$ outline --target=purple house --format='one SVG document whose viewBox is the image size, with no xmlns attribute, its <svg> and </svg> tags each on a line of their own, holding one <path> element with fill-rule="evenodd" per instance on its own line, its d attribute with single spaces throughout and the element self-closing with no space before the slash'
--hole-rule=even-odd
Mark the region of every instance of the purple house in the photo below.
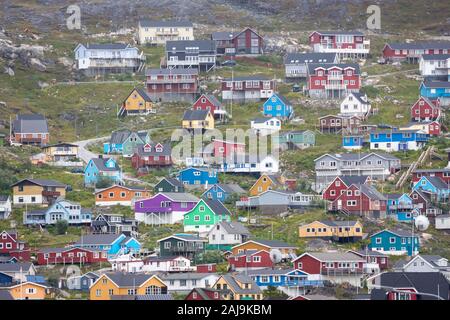
<svg viewBox="0 0 450 320">
<path fill-rule="evenodd" d="M 171 193 L 168 192 L 164 193 L 159 193 L 150 198 L 141 200 L 135 202 L 135 219 L 146 224 L 157 225 L 168 224 L 172 224 L 183 221 L 184 214 L 192 209 L 197 204 L 200 199 L 193 195 L 188 193 Z"/>
</svg>

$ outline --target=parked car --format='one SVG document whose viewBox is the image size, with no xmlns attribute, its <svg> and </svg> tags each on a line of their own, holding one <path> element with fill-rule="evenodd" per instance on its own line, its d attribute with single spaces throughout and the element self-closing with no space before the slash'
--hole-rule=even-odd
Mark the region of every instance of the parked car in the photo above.
<svg viewBox="0 0 450 320">
<path fill-rule="evenodd" d="M 224 66 L 236 66 L 236 64 L 237 64 L 235 60 L 226 60 L 222 62 L 221 65 Z"/>
</svg>

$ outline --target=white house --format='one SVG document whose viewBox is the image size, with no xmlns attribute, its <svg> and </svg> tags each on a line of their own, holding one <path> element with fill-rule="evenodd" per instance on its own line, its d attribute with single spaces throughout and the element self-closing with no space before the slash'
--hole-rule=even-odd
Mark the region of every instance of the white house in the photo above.
<svg viewBox="0 0 450 320">
<path fill-rule="evenodd" d="M 218 172 L 246 173 L 277 173 L 279 170 L 279 160 L 272 156 L 273 155 L 268 155 L 264 157 L 255 156 L 243 155 L 241 159 L 238 155 L 234 162 L 227 162 L 219 163 L 217 168 Z"/>
<path fill-rule="evenodd" d="M 12 277 L 14 281 L 21 282 L 25 282 L 27 281 L 26 276 L 30 275 L 32 276 L 36 275 L 36 269 L 33 264 L 34 263 L 27 262 L 23 262 L 25 263 L 0 263 L 0 273 L 3 273 L 8 275 Z"/>
<path fill-rule="evenodd" d="M 450 265 L 447 259 L 441 256 L 435 255 L 418 255 L 407 261 L 399 261 L 394 267 L 394 271 L 405 272 L 441 272 L 448 278 L 450 275 Z"/>
<path fill-rule="evenodd" d="M 11 213 L 12 209 L 12 202 L 10 197 L 6 195 L 0 195 L 0 220 L 3 220 L 8 218 Z"/>
<path fill-rule="evenodd" d="M 290 53 L 286 56 L 284 61 L 285 67 L 285 75 L 287 80 L 292 79 L 306 78 L 307 74 L 307 65 L 313 63 L 339 63 L 339 56 L 335 53 L 325 53 L 311 52 L 309 53 Z"/>
<path fill-rule="evenodd" d="M 219 278 L 219 275 L 212 273 L 198 273 L 190 272 L 188 273 L 172 273 L 162 274 L 160 277 L 163 282 L 166 283 L 169 292 L 188 292 L 195 288 L 211 288 L 214 284 Z"/>
<path fill-rule="evenodd" d="M 209 245 L 213 246 L 215 245 L 219 247 L 222 245 L 234 245 L 239 244 L 245 242 L 249 238 L 250 234 L 249 230 L 245 226 L 238 222 L 231 222 L 223 221 L 214 225 L 214 226 L 209 232 L 207 236 L 209 241 Z"/>
<path fill-rule="evenodd" d="M 435 228 L 439 230 L 450 230 L 450 214 L 442 214 L 444 215 L 439 215 L 439 216 L 435 218 Z"/>
<path fill-rule="evenodd" d="M 88 75 L 95 75 L 105 73 L 138 72 L 144 68 L 146 59 L 145 54 L 138 49 L 127 44 L 115 43 L 110 44 L 78 44 L 74 51 L 75 53 L 76 68 Z"/>
<path fill-rule="evenodd" d="M 425 78 L 440 80 L 444 80 L 446 81 L 450 79 L 450 54 L 426 54 L 420 56 L 419 63 L 419 68 L 421 75 Z"/>
<path fill-rule="evenodd" d="M 363 119 L 367 117 L 371 109 L 371 106 L 368 100 L 367 95 L 360 93 L 354 92 L 350 92 L 341 103 L 340 108 L 340 115 L 353 116 L 357 116 L 363 118 Z"/>
<path fill-rule="evenodd" d="M 251 127 L 257 135 L 258 134 L 264 136 L 272 134 L 281 130 L 281 122 L 278 118 L 274 117 L 272 118 L 258 118 L 251 120 Z"/>
<path fill-rule="evenodd" d="M 142 259 L 135 257 L 131 254 L 123 254 L 116 257 L 109 259 L 108 260 L 108 261 L 111 265 L 113 271 L 123 272 L 130 273 L 135 273 L 143 271 L 142 268 L 143 270 L 144 263 Z"/>
<path fill-rule="evenodd" d="M 138 30 L 138 39 L 140 44 L 160 45 L 164 45 L 166 41 L 179 40 L 194 40 L 193 25 L 191 22 L 187 21 L 168 20 L 164 21 L 155 21 L 144 19 L 139 21 Z"/>
<path fill-rule="evenodd" d="M 195 267 L 191 267 L 191 261 L 183 256 L 164 257 L 154 256 L 150 256 L 144 259 L 144 263 L 142 271 L 147 272 L 182 272 L 195 271 L 196 269 Z"/>
</svg>

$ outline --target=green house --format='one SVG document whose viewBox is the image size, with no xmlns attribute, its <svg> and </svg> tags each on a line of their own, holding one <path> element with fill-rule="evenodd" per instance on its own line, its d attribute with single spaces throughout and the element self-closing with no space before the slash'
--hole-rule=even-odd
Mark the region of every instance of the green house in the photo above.
<svg viewBox="0 0 450 320">
<path fill-rule="evenodd" d="M 154 188 L 154 192 L 157 193 L 163 192 L 166 193 L 171 192 L 175 193 L 178 192 L 183 193 L 185 192 L 185 188 L 182 182 L 175 178 L 165 177 L 164 177 L 156 184 Z"/>
<path fill-rule="evenodd" d="M 310 130 L 299 130 L 295 131 L 279 132 L 279 145 L 284 149 L 304 149 L 315 145 L 315 133 Z"/>
<path fill-rule="evenodd" d="M 184 226 L 184 231 L 189 232 L 206 233 L 210 231 L 213 226 L 217 223 L 223 221 L 231 221 L 231 214 L 229 210 L 218 200 L 210 199 L 201 199 L 193 209 L 185 214 L 183 222 Z"/>
</svg>

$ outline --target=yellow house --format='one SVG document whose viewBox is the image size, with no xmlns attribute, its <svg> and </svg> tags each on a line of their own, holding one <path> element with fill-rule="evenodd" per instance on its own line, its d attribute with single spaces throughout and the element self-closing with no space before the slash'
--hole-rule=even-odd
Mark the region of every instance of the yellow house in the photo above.
<svg viewBox="0 0 450 320">
<path fill-rule="evenodd" d="M 167 286 L 160 278 L 155 275 L 149 274 L 136 274 L 115 272 L 117 273 L 106 273 L 99 277 L 90 287 L 90 300 L 110 300 L 112 296 L 132 296 L 139 295 L 162 294 L 167 294 Z"/>
<path fill-rule="evenodd" d="M 214 118 L 209 110 L 186 110 L 183 117 L 182 122 L 182 128 L 190 130 L 197 129 L 203 129 L 205 130 L 210 129 L 214 129 L 215 121 L 214 123 Z"/>
<path fill-rule="evenodd" d="M 51 287 L 46 286 L 41 284 L 30 282 L 25 282 L 20 284 L 9 287 L 9 291 L 12 297 L 16 300 L 42 300 L 51 296 Z"/>
<path fill-rule="evenodd" d="M 193 25 L 191 22 L 185 21 L 167 20 L 163 21 L 159 21 L 149 20 L 144 19 L 139 21 L 138 29 L 138 33 L 139 43 L 142 45 L 146 44 L 157 45 L 164 45 L 166 41 L 183 40 L 194 40 Z"/>
<path fill-rule="evenodd" d="M 213 288 L 222 291 L 222 296 L 224 300 L 262 300 L 263 296 L 262 292 L 258 285 L 248 276 L 241 274 L 225 274 L 220 277 L 213 286 Z"/>
<path fill-rule="evenodd" d="M 278 190 L 283 188 L 284 181 L 284 177 L 280 175 L 271 175 L 264 173 L 263 173 L 253 185 L 249 190 L 250 197 L 251 196 L 256 196 L 260 194 L 269 190 Z"/>
<path fill-rule="evenodd" d="M 362 238 L 363 226 L 359 221 L 315 221 L 305 225 L 299 226 L 299 230 L 298 232 L 300 238 L 318 238 L 331 239 L 337 241 L 354 241 L 358 240 Z"/>
<path fill-rule="evenodd" d="M 264 250 L 270 252 L 275 249 L 280 251 L 284 260 L 290 256 L 288 255 L 295 253 L 296 247 L 288 244 L 281 241 L 273 240 L 250 240 L 238 245 L 231 248 L 232 255 L 236 255 L 245 252 L 249 250 Z"/>
<path fill-rule="evenodd" d="M 55 200 L 59 197 L 65 197 L 66 191 L 67 186 L 57 181 L 44 179 L 24 179 L 19 181 L 12 185 L 13 197 L 13 201 L 14 205 L 26 205 L 24 204 L 33 205 L 41 205 L 46 206 L 54 200 Z"/>
<path fill-rule="evenodd" d="M 121 107 L 118 113 L 118 116 L 134 115 L 139 114 L 143 114 L 156 113 L 154 106 L 154 104 L 144 89 L 138 88 L 134 88 L 131 92 L 123 102 Z"/>
<path fill-rule="evenodd" d="M 78 157 L 78 145 L 67 143 L 56 143 L 58 144 L 48 145 L 41 148 L 46 156 L 47 161 L 55 162 L 60 161 L 67 161 L 75 159 Z"/>
</svg>

